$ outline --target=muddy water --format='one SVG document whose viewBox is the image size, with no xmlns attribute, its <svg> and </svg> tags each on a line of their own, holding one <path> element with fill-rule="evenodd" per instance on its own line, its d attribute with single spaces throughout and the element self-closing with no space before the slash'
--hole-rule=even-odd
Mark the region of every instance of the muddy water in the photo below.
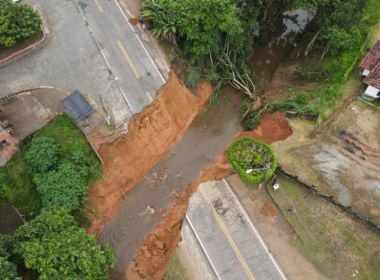
<svg viewBox="0 0 380 280">
<path fill-rule="evenodd" d="M 184 189 L 199 175 L 200 171 L 215 160 L 217 156 L 221 154 L 233 137 L 240 129 L 240 116 L 239 107 L 241 100 L 235 95 L 231 96 L 214 108 L 206 108 L 196 117 L 183 138 L 170 152 L 167 158 L 160 161 L 151 171 L 138 186 L 134 188 L 120 204 L 117 212 L 111 220 L 101 231 L 99 235 L 99 240 L 110 245 L 116 253 L 117 259 L 115 267 L 111 273 L 112 279 L 124 279 L 127 265 L 132 260 L 136 250 L 142 245 L 142 238 L 154 230 L 155 225 L 161 220 L 161 215 L 166 212 L 167 208 Z"/>
</svg>

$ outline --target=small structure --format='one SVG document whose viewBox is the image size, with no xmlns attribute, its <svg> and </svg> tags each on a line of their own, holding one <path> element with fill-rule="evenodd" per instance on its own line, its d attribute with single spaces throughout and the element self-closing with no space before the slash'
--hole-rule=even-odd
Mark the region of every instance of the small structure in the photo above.
<svg viewBox="0 0 380 280">
<path fill-rule="evenodd" d="M 1 109 L 0 111 L 0 166 L 4 166 L 11 158 L 16 152 L 18 148 L 18 141 L 14 138 L 13 131 L 9 122 L 2 114 Z"/>
<path fill-rule="evenodd" d="M 366 91 L 362 94 L 363 99 L 370 101 L 380 100 L 380 41 L 377 41 L 375 45 L 371 49 L 365 56 L 361 62 L 359 66 L 359 70 L 361 75 L 366 78 L 362 81 L 367 85 Z"/>
<path fill-rule="evenodd" d="M 65 98 L 63 99 L 62 103 L 63 107 L 68 114 L 74 119 L 76 123 L 79 123 L 83 121 L 96 111 L 93 108 L 87 101 L 81 93 L 77 90 L 75 90 L 75 91 Z"/>
<path fill-rule="evenodd" d="M 16 208 L 9 203 L 5 203 L 0 209 L 0 234 L 4 234 L 13 235 L 14 233 L 18 228 L 26 222 L 24 220 Z"/>
</svg>

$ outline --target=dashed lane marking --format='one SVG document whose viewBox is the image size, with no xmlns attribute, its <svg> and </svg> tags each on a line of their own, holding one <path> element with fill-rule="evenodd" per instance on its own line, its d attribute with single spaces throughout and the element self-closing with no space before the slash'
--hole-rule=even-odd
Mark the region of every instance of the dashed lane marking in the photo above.
<svg viewBox="0 0 380 280">
<path fill-rule="evenodd" d="M 126 50 L 122 44 L 120 40 L 119 40 L 116 42 L 127 61 L 136 78 L 139 79 L 140 79 L 141 75 L 140 77 L 139 71 L 138 73 L 136 66 L 133 63 L 131 59 Z"/>
<path fill-rule="evenodd" d="M 202 186 L 199 186 L 199 190 L 202 195 L 211 208 L 215 219 L 225 236 L 230 245 L 237 257 L 247 275 L 250 280 L 255 280 L 254 276 L 247 263 L 243 257 L 237 246 L 229 232 L 224 223 L 214 208 L 208 196 Z"/>
<path fill-rule="evenodd" d="M 97 7 L 100 12 L 100 13 L 104 13 L 103 9 L 98 0 L 94 0 L 97 6 Z"/>
</svg>

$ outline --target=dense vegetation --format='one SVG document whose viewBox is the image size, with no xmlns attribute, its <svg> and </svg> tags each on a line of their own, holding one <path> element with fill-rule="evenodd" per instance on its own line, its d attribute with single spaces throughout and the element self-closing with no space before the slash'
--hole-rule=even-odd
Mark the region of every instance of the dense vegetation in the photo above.
<svg viewBox="0 0 380 280">
<path fill-rule="evenodd" d="M 258 0 L 209 0 L 205 1 L 189 0 L 144 0 L 144 16 L 151 22 L 153 33 L 161 38 L 170 40 L 178 46 L 182 53 L 182 57 L 192 65 L 189 70 L 185 71 L 184 79 L 190 85 L 194 85 L 200 77 L 200 72 L 215 85 L 216 97 L 222 85 L 229 84 L 240 90 L 249 97 L 251 104 L 255 104 L 256 97 L 254 79 L 248 65 L 255 44 L 262 43 L 269 39 L 277 33 L 273 31 L 277 23 L 282 21 L 284 11 L 298 9 L 304 9 L 315 15 L 301 39 L 304 48 L 303 73 L 314 80 L 321 82 L 322 86 L 318 91 L 298 94 L 285 101 L 276 103 L 271 106 L 272 110 L 281 109 L 291 109 L 303 113 L 317 115 L 322 114 L 334 106 L 341 95 L 343 83 L 351 72 L 367 45 L 367 35 L 370 28 L 380 20 L 380 3 L 376 0 L 313 0 L 262 1 Z M 245 115 L 251 123 L 256 124 L 258 109 L 253 106 L 245 106 Z M 252 110 L 256 110 L 254 115 L 250 114 Z M 250 123 L 247 127 L 253 127 Z"/>
<path fill-rule="evenodd" d="M 11 256 L 18 265 L 19 271 L 23 271 L 24 267 L 30 270 L 40 279 L 54 279 L 71 280 L 76 279 L 99 280 L 108 279 L 108 269 L 114 265 L 114 255 L 111 250 L 105 247 L 97 245 L 95 238 L 86 234 L 82 228 L 78 227 L 73 217 L 64 208 L 56 208 L 48 211 L 44 210 L 39 216 L 19 228 L 16 232 L 14 236 L 0 236 L 0 260 L 4 255 L 7 261 L 1 264 L 0 271 L 2 276 L 9 275 L 9 279 L 20 279 L 15 277 L 16 273 L 16 265 L 8 260 Z"/>
<path fill-rule="evenodd" d="M 5 167 L 0 168 L 0 205 L 8 201 L 17 207 L 24 215 L 33 216 L 39 213 L 41 207 L 46 208 L 57 206 L 63 206 L 70 210 L 82 211 L 87 197 L 87 191 L 90 185 L 102 175 L 101 165 L 91 147 L 82 133 L 72 120 L 66 115 L 62 115 L 55 118 L 45 127 L 33 134 L 30 140 L 26 142 L 19 152 L 9 161 Z"/>
<path fill-rule="evenodd" d="M 233 142 L 230 146 L 227 151 L 228 160 L 239 175 L 243 179 L 247 182 L 253 184 L 269 178 L 272 176 L 277 166 L 276 158 L 271 148 L 265 144 L 248 137 L 241 137 Z"/>
<path fill-rule="evenodd" d="M 110 249 L 97 245 L 95 238 L 86 234 L 84 230 L 77 225 L 85 223 L 84 213 L 89 186 L 100 177 L 102 171 L 100 163 L 83 134 L 71 119 L 66 115 L 60 115 L 52 120 L 48 125 L 33 134 L 5 167 L 0 168 L 0 205 L 8 201 L 15 205 L 28 219 L 36 217 L 17 230 L 14 236 L 0 236 L 0 275 L 6 279 L 22 279 L 17 275 L 22 275 L 26 268 L 32 272 L 32 279 L 61 279 L 65 280 L 80 279 L 108 279 L 108 269 L 114 265 L 114 255 Z"/>
<path fill-rule="evenodd" d="M 309 52 L 308 57 L 302 60 L 302 68 L 299 74 L 304 79 L 313 82 L 318 82 L 320 85 L 319 89 L 306 92 L 293 92 L 289 99 L 272 104 L 272 110 L 281 109 L 293 110 L 301 113 L 318 116 L 321 121 L 335 106 L 337 102 L 341 98 L 345 82 L 368 47 L 368 34 L 372 27 L 378 23 L 380 19 L 380 1 L 374 0 L 363 1 L 332 1 L 335 3 L 328 8 L 334 12 L 334 17 L 324 19 L 325 23 L 320 23 L 322 18 L 316 16 L 315 23 L 312 22 L 309 30 L 314 30 L 315 33 L 308 33 L 303 36 L 309 47 L 314 39 L 314 48 L 307 47 Z M 342 28 L 336 29 L 336 20 Z"/>
<path fill-rule="evenodd" d="M 17 41 L 28 38 L 40 31 L 41 27 L 41 19 L 39 15 L 29 5 L 23 4 L 14 3 L 10 0 L 0 0 L 0 44 L 7 47 L 11 47 L 15 45 Z"/>
</svg>

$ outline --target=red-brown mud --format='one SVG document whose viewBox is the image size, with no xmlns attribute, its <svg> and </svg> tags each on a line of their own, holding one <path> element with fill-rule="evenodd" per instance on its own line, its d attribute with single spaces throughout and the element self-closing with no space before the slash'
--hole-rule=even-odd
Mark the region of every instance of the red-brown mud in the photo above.
<svg viewBox="0 0 380 280">
<path fill-rule="evenodd" d="M 162 279 L 165 273 L 167 264 L 170 257 L 180 240 L 180 234 L 182 225 L 191 195 L 196 191 L 199 184 L 206 181 L 222 179 L 232 173 L 232 169 L 226 158 L 226 152 L 219 156 L 215 163 L 204 169 L 196 180 L 187 188 L 179 199 L 172 205 L 167 213 L 162 219 L 161 223 L 157 226 L 153 232 L 144 238 L 144 244 L 137 252 L 133 262 L 129 265 L 126 276 L 128 280 L 155 279 Z M 261 124 L 253 131 L 237 133 L 236 138 L 245 135 L 269 143 L 285 139 L 292 134 L 291 128 L 287 122 L 283 113 L 277 113 L 270 115 L 264 115 L 261 120 Z"/>
<path fill-rule="evenodd" d="M 159 90 L 155 101 L 130 120 L 128 128 L 128 133 L 111 144 L 101 144 L 98 152 L 104 164 L 104 177 L 92 187 L 90 194 L 90 203 L 94 211 L 88 214 L 91 224 L 88 229 L 88 233 L 97 233 L 102 225 L 108 222 L 112 216 L 119 202 L 146 174 L 168 151 L 184 134 L 187 128 L 212 93 L 212 87 L 206 83 L 202 83 L 192 92 L 186 88 L 173 71 L 171 72 L 167 83 Z M 89 140 L 95 143 L 99 141 L 95 133 L 88 136 Z"/>
</svg>

